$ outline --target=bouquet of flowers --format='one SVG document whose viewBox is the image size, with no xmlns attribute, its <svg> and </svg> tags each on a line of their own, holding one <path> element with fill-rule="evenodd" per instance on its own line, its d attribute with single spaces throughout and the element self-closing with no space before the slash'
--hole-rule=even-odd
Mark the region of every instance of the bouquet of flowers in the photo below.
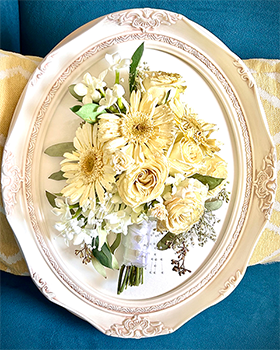
<svg viewBox="0 0 280 350">
<path fill-rule="evenodd" d="M 96 78 L 89 73 L 85 74 L 82 81 L 69 87 L 69 92 L 79 103 L 70 109 L 82 120 L 73 141 L 51 146 L 44 152 L 51 156 L 63 156 L 60 170 L 49 177 L 55 180 L 66 180 L 66 184 L 57 195 L 46 191 L 49 202 L 53 205 L 52 211 L 58 218 L 55 227 L 62 235 L 67 245 L 71 243 L 81 247 L 75 251 L 85 265 L 91 262 L 98 272 L 106 278 L 106 268 L 119 269 L 118 294 L 129 286 L 136 286 L 143 283 L 144 269 L 149 258 L 149 245 L 151 233 L 155 230 L 163 235 L 157 244 L 158 250 L 173 249 L 178 258 L 172 260 L 173 270 L 181 275 L 188 271 L 185 266 L 185 258 L 189 245 L 197 241 L 201 246 L 209 239 L 215 239 L 214 225 L 217 220 L 213 212 L 221 207 L 222 203 L 228 201 L 228 194 L 225 188 L 227 173 L 226 161 L 219 157 L 220 143 L 210 135 L 215 131 L 215 126 L 200 119 L 184 102 L 185 82 L 180 74 L 149 70 L 146 63 L 140 65 L 144 49 L 143 42 L 130 59 L 122 59 L 118 53 L 104 56 L 110 66 Z M 120 262 L 116 257 L 116 251 L 120 245 L 125 250 Z M 108 87 L 105 78 L 112 74 L 115 81 L 114 86 Z M 127 82 L 121 77 L 125 69 L 129 71 Z"/>
</svg>

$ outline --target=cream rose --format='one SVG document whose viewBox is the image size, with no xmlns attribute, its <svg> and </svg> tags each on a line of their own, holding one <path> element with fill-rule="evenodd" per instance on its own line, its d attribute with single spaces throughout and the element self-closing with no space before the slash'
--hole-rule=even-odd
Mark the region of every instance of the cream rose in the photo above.
<svg viewBox="0 0 280 350">
<path fill-rule="evenodd" d="M 199 173 L 203 175 L 207 175 L 213 177 L 226 179 L 228 175 L 227 167 L 227 163 L 220 157 L 217 155 L 212 156 L 214 157 L 207 157 L 205 158 L 201 168 L 199 169 Z M 224 185 L 224 180 L 221 184 L 214 189 L 208 192 L 208 197 L 214 197 L 220 192 Z"/>
<path fill-rule="evenodd" d="M 185 82 L 180 74 L 174 73 L 167 73 L 159 71 L 149 71 L 144 73 L 144 77 L 143 78 L 142 83 L 147 93 L 153 96 L 153 98 L 158 98 L 158 104 L 164 103 L 166 96 L 168 91 L 171 91 L 171 97 L 174 97 L 177 91 L 181 93 L 186 89 Z"/>
<path fill-rule="evenodd" d="M 199 221 L 204 212 L 204 204 L 207 194 L 208 188 L 198 181 L 198 180 L 190 178 L 192 179 L 187 179 L 180 183 L 176 193 L 168 200 L 164 202 L 167 212 L 167 218 L 164 220 L 158 222 L 158 230 L 163 231 L 168 231 L 172 233 L 177 234 L 188 231 L 195 223 Z"/>
<path fill-rule="evenodd" d="M 227 178 L 227 164 L 222 158 L 217 155 L 212 156 L 214 157 L 206 157 L 199 172 L 203 175 L 208 175 L 213 177 L 222 178 Z"/>
<path fill-rule="evenodd" d="M 142 204 L 150 201 L 160 196 L 164 189 L 164 184 L 166 180 L 168 175 L 168 170 L 166 158 L 162 156 L 161 157 L 153 158 L 145 161 L 145 162 L 136 164 L 127 171 L 121 175 L 117 183 L 118 191 L 124 203 L 132 207 L 136 207 Z"/>
<path fill-rule="evenodd" d="M 201 148 L 197 145 L 193 139 L 186 137 L 178 137 L 172 149 L 168 159 L 170 166 L 170 175 L 174 175 L 177 173 L 184 173 L 188 176 L 193 175 L 197 170 L 203 160 L 204 156 Z"/>
</svg>

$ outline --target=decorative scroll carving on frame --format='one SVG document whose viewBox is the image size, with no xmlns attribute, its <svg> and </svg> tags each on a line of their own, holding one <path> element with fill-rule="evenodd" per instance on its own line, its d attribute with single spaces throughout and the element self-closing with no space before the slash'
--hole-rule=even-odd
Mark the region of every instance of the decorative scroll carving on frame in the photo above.
<svg viewBox="0 0 280 350">
<path fill-rule="evenodd" d="M 237 70 L 239 74 L 240 75 L 242 80 L 246 82 L 248 84 L 249 88 L 252 88 L 254 86 L 254 82 L 251 77 L 250 78 L 249 72 L 244 64 L 242 64 L 240 60 L 237 60 L 233 62 L 234 66 L 237 67 Z"/>
<path fill-rule="evenodd" d="M 49 290 L 49 289 L 46 282 L 41 278 L 40 277 L 36 272 L 35 272 L 31 274 L 34 282 L 38 288 L 49 300 L 53 300 L 55 298 L 55 294 Z"/>
<path fill-rule="evenodd" d="M 20 189 L 22 184 L 23 180 L 20 170 L 15 164 L 15 158 L 13 154 L 6 149 L 4 150 L 3 161 L 1 182 L 2 184 L 2 195 L 5 207 L 5 212 L 7 216 L 12 215 L 14 211 L 14 207 L 17 202 L 16 200 L 16 196 Z"/>
<path fill-rule="evenodd" d="M 131 25 L 134 29 L 139 29 L 143 32 L 146 32 L 152 29 L 158 28 L 161 25 L 170 25 L 174 24 L 183 17 L 181 15 L 166 11 L 155 10 L 146 8 L 148 9 L 143 9 L 128 11 L 123 12 L 114 14 L 107 16 L 108 19 L 114 21 L 119 25 Z"/>
<path fill-rule="evenodd" d="M 113 324 L 110 329 L 106 330 L 105 334 L 112 336 L 127 338 L 135 338 L 140 339 L 138 338 L 148 337 L 167 334 L 172 332 L 174 330 L 171 328 L 165 327 L 162 322 L 151 322 L 148 318 L 139 316 L 140 315 L 134 315 L 133 317 L 129 317 L 125 319 L 121 324 Z"/>
<path fill-rule="evenodd" d="M 277 186 L 276 181 L 275 157 L 273 149 L 272 149 L 269 155 L 263 159 L 263 163 L 262 170 L 256 173 L 256 178 L 253 183 L 257 197 L 259 198 L 259 204 L 260 210 L 264 213 L 265 219 L 269 219 L 272 209 L 273 201 Z"/>
<path fill-rule="evenodd" d="M 54 58 L 56 54 L 57 53 L 50 54 L 52 55 L 47 56 L 46 60 L 43 60 L 41 64 L 35 71 L 32 78 L 31 79 L 31 85 L 34 86 L 35 86 L 40 78 L 41 78 L 48 68 L 52 63 Z"/>
<path fill-rule="evenodd" d="M 220 290 L 219 291 L 220 294 L 224 296 L 225 296 L 234 288 L 235 288 L 238 283 L 238 281 L 241 277 L 242 275 L 240 271 L 238 269 L 235 274 L 235 276 L 231 276 L 228 281 L 224 284 L 224 288 Z"/>
</svg>

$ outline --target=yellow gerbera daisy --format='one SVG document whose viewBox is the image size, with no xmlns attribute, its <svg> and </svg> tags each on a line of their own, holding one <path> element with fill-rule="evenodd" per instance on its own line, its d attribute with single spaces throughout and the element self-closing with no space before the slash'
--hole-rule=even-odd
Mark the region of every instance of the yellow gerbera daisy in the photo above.
<svg viewBox="0 0 280 350">
<path fill-rule="evenodd" d="M 108 163 L 108 159 L 102 143 L 98 140 L 97 133 L 97 124 L 92 125 L 87 122 L 77 129 L 75 138 L 74 139 L 74 147 L 77 149 L 71 153 L 65 153 L 64 155 L 65 159 L 61 162 L 61 169 L 64 173 L 64 177 L 67 178 L 66 185 L 61 192 L 65 197 L 69 197 L 72 203 L 78 203 L 82 207 L 88 200 L 93 210 L 95 208 L 96 198 L 96 193 L 100 202 L 104 204 L 105 198 L 105 191 L 112 191 L 112 185 L 110 185 L 116 181 L 114 177 L 115 173 L 113 169 Z"/>
<path fill-rule="evenodd" d="M 120 116 L 109 114 L 104 114 L 100 115 L 100 129 L 99 127 L 100 139 L 103 142 L 107 142 L 106 146 L 112 151 L 122 148 L 127 145 L 126 152 L 130 154 L 135 161 L 142 160 L 147 156 L 160 152 L 161 154 L 166 152 L 174 139 L 175 130 L 174 115 L 170 108 L 165 105 L 157 106 L 157 99 L 153 99 L 151 95 L 145 94 L 141 101 L 141 95 L 139 91 L 133 91 L 130 100 L 130 107 L 126 115 L 122 114 Z"/>
</svg>

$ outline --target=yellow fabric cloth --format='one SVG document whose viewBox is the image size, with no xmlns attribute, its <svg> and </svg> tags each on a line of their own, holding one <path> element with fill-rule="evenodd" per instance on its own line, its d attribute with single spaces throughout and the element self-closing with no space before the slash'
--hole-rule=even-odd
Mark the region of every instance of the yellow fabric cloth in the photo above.
<svg viewBox="0 0 280 350">
<path fill-rule="evenodd" d="M 269 130 L 276 148 L 277 160 L 276 166 L 277 174 L 277 184 L 276 197 L 271 217 L 265 228 L 251 257 L 250 261 L 250 265 L 261 263 L 269 263 L 275 261 L 280 261 L 280 60 L 249 59 L 244 61 L 254 78 L 257 84 L 258 90 L 265 112 L 269 128 Z"/>
<path fill-rule="evenodd" d="M 3 149 L 8 131 L 10 122 L 18 100 L 30 76 L 40 62 L 42 58 L 24 56 L 17 54 L 0 50 L 0 89 L 1 93 L 0 98 L 0 160 L 2 160 Z M 244 61 L 255 78 L 266 114 L 270 132 L 276 145 L 278 165 L 280 163 L 280 61 L 274 60 L 251 59 Z M 266 229 L 264 230 L 250 260 L 251 265 L 259 263 L 268 263 L 274 261 L 280 261 L 280 185 L 277 189 L 276 198 L 272 215 Z M 6 219 L 2 199 L 0 191 L 0 269 L 15 274 L 28 274 L 28 270 L 24 259 L 18 247 L 12 231 Z M 280 170 L 278 173 L 278 183 L 280 183 Z"/>
</svg>

